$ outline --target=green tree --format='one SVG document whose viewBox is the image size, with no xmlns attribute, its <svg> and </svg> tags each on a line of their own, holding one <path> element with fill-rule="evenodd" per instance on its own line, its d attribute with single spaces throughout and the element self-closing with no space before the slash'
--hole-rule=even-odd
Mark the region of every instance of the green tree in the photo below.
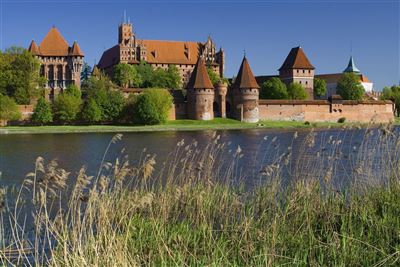
<svg viewBox="0 0 400 267">
<path fill-rule="evenodd" d="M 83 121 L 87 122 L 92 124 L 98 122 L 102 119 L 102 112 L 100 108 L 94 99 L 90 99 L 86 101 L 85 102 L 82 109 L 82 114 L 81 114 Z"/>
<path fill-rule="evenodd" d="M 338 81 L 337 86 L 337 92 L 343 99 L 348 100 L 360 100 L 364 97 L 365 91 L 359 80 L 359 78 L 356 74 L 352 73 L 344 73 L 341 79 Z"/>
<path fill-rule="evenodd" d="M 3 120 L 9 121 L 10 120 L 19 120 L 21 117 L 21 113 L 19 110 L 18 106 L 12 98 L 5 95 L 0 94 L 0 119 Z"/>
<path fill-rule="evenodd" d="M 66 91 L 66 92 L 59 95 L 55 100 L 53 104 L 53 112 L 55 119 L 59 122 L 65 123 L 69 123 L 74 121 L 77 119 L 77 115 L 79 114 L 82 101 L 80 97 L 79 98 L 73 94 Z"/>
<path fill-rule="evenodd" d="M 263 83 L 261 87 L 260 94 L 260 98 L 263 99 L 288 99 L 288 94 L 286 86 L 279 78 L 274 77 L 269 80 Z"/>
<path fill-rule="evenodd" d="M 39 75 L 40 63 L 38 59 L 36 58 L 24 48 L 15 47 L 7 48 L 4 53 L 0 52 L 0 93 L 6 94 L 12 97 L 20 104 L 29 104 L 32 98 L 36 98 L 40 93 L 39 88 L 43 87 L 46 80 Z"/>
<path fill-rule="evenodd" d="M 304 88 L 301 84 L 297 83 L 292 83 L 287 87 L 288 97 L 289 99 L 296 100 L 303 100 L 307 99 L 308 95 Z"/>
<path fill-rule="evenodd" d="M 182 87 L 181 78 L 178 68 L 174 65 L 170 65 L 167 70 L 166 72 L 167 74 L 167 88 L 172 89 L 179 89 Z"/>
<path fill-rule="evenodd" d="M 138 95 L 134 94 L 130 94 L 126 100 L 122 111 L 121 114 L 121 120 L 126 123 L 129 123 L 136 122 L 135 112 L 136 104 L 138 97 Z"/>
<path fill-rule="evenodd" d="M 72 84 L 70 85 L 66 88 L 65 93 L 72 96 L 80 99 L 81 97 L 81 91 L 76 85 Z"/>
<path fill-rule="evenodd" d="M 207 72 L 209 77 L 211 81 L 214 86 L 216 85 L 221 81 L 222 81 L 221 77 L 210 68 L 207 68 Z"/>
<path fill-rule="evenodd" d="M 140 64 L 136 65 L 135 67 L 140 77 L 141 81 L 140 87 L 144 88 L 148 88 L 153 86 L 153 81 L 154 71 L 152 67 L 144 61 L 141 61 Z"/>
<path fill-rule="evenodd" d="M 81 82 L 83 83 L 88 80 L 91 75 L 92 71 L 92 69 L 87 62 L 84 62 L 83 65 L 81 73 Z"/>
<path fill-rule="evenodd" d="M 129 64 L 121 63 L 119 63 L 114 67 L 113 80 L 118 85 L 126 88 L 131 86 L 132 87 L 138 87 L 141 83 L 141 79 L 135 67 Z"/>
<path fill-rule="evenodd" d="M 315 78 L 314 81 L 314 86 L 313 90 L 314 92 L 314 96 L 320 98 L 326 95 L 327 89 L 325 80 L 317 78 Z"/>
<path fill-rule="evenodd" d="M 135 105 L 135 112 L 134 112 L 137 122 L 144 124 L 150 125 L 163 123 L 167 121 L 169 112 L 172 106 L 172 96 L 167 90 L 163 89 L 148 89 L 137 97 Z"/>
<path fill-rule="evenodd" d="M 125 102 L 125 100 L 123 96 L 120 91 L 110 90 L 111 91 L 106 91 L 106 94 L 107 100 L 102 102 L 100 106 L 102 110 L 102 118 L 103 120 L 108 122 L 113 121 L 115 121 L 120 118 Z"/>
<path fill-rule="evenodd" d="M 400 86 L 397 86 L 395 85 L 391 87 L 384 87 L 380 98 L 383 100 L 390 100 L 394 102 L 395 106 L 395 110 L 396 116 L 400 116 Z"/>
<path fill-rule="evenodd" d="M 40 98 L 39 98 L 33 112 L 32 119 L 33 122 L 42 125 L 53 121 L 53 116 L 51 108 L 50 103 L 47 101 L 42 97 Z"/>
</svg>

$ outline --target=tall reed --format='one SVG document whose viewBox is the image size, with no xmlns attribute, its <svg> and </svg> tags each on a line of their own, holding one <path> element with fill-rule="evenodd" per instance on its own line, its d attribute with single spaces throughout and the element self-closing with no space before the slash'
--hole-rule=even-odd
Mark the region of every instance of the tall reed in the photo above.
<svg viewBox="0 0 400 267">
<path fill-rule="evenodd" d="M 292 142 L 284 152 L 278 149 L 279 138 L 266 136 L 260 142 L 273 157 L 263 165 L 254 164 L 252 171 L 244 170 L 240 163 L 246 151 L 222 142 L 216 133 L 206 145 L 181 140 L 165 162 L 157 162 L 157 156 L 143 149 L 138 164 L 130 165 L 127 156 L 121 155 L 112 162 L 105 162 L 105 154 L 96 176 L 88 176 L 84 167 L 71 180 L 71 174 L 59 166 L 56 161 L 45 162 L 43 158 L 38 158 L 33 172 L 28 174 L 24 184 L 11 200 L 1 191 L 1 241 L 0 259 L 3 265 L 62 266 L 205 266 L 280 266 L 284 265 L 307 266 L 377 266 L 400 265 L 400 224 L 399 133 L 389 126 L 354 131 L 345 129 L 333 137 L 329 131 L 322 134 L 311 131 L 305 135 L 294 133 Z M 344 185 L 335 180 L 335 174 L 346 164 L 352 168 Z M 362 141 L 354 147 L 342 146 L 354 138 Z M 110 142 L 106 152 L 121 136 L 117 134 Z M 293 147 L 300 139 L 301 146 Z M 249 186 L 250 173 L 253 183 Z"/>
</svg>

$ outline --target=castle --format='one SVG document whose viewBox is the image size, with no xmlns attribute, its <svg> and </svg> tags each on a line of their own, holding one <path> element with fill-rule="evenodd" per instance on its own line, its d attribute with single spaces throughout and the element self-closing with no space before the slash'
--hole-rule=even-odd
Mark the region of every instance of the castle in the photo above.
<svg viewBox="0 0 400 267">
<path fill-rule="evenodd" d="M 53 26 L 39 45 L 38 46 L 34 40 L 32 40 L 28 50 L 30 52 L 38 58 L 41 63 L 40 70 L 40 75 L 45 77 L 47 81 L 45 86 L 48 91 L 47 97 L 50 99 L 54 99 L 54 97 L 65 89 L 69 84 L 74 84 L 80 87 L 81 79 L 81 74 L 83 63 L 83 59 L 84 55 L 77 42 L 74 42 L 72 46 L 70 46 L 60 33 L 57 28 Z"/>
<path fill-rule="evenodd" d="M 347 67 L 343 73 L 315 75 L 315 69 L 301 47 L 293 47 L 279 69 L 279 75 L 265 76 L 254 76 L 246 56 L 242 61 L 236 78 L 230 86 L 221 82 L 216 85 L 212 84 L 206 68 L 210 68 L 223 78 L 224 64 L 224 53 L 222 49 L 216 52 L 215 45 L 210 36 L 205 43 L 174 41 L 142 40 L 136 39 L 131 23 L 123 23 L 119 25 L 118 44 L 104 52 L 97 66 L 111 76 L 113 68 L 118 63 L 138 64 L 144 60 L 153 67 L 165 69 L 174 64 L 180 71 L 182 82 L 187 90 L 187 95 L 183 96 L 182 90 L 171 90 L 174 97 L 174 103 L 169 116 L 171 120 L 186 118 L 197 120 L 210 120 L 216 117 L 229 117 L 245 122 L 256 122 L 263 120 L 329 121 L 334 122 L 345 117 L 347 121 L 362 122 L 388 122 L 393 121 L 394 108 L 392 101 L 378 101 L 374 100 L 352 101 L 335 98 L 337 83 L 344 73 L 350 72 L 356 74 L 367 92 L 372 91 L 372 83 L 357 68 L 352 57 Z M 41 61 L 40 73 L 47 78 L 47 87 L 49 91 L 49 98 L 52 99 L 70 84 L 75 84 L 80 88 L 80 73 L 82 69 L 84 55 L 76 42 L 70 47 L 54 26 L 38 46 L 33 40 L 29 47 L 29 51 Z M 259 94 L 260 86 L 271 77 L 279 77 L 285 84 L 298 83 L 304 87 L 308 95 L 308 100 L 259 100 Z M 324 79 L 327 83 L 328 93 L 323 99 L 314 100 L 313 91 L 314 78 Z M 127 88 L 125 93 L 139 93 L 145 89 Z"/>
<path fill-rule="evenodd" d="M 171 65 L 175 65 L 178 69 L 181 77 L 181 81 L 183 85 L 187 84 L 196 64 L 198 58 L 203 57 L 207 66 L 222 77 L 224 72 L 224 64 L 225 56 L 221 47 L 217 52 L 216 45 L 210 36 L 205 43 L 198 42 L 149 40 L 138 39 L 134 33 L 132 23 L 128 22 L 122 22 L 118 28 L 118 44 L 105 51 L 102 55 L 97 67 L 112 77 L 114 66 L 120 63 L 134 64 L 138 64 L 142 61 L 146 62 L 154 68 L 161 68 L 166 69 Z"/>
</svg>

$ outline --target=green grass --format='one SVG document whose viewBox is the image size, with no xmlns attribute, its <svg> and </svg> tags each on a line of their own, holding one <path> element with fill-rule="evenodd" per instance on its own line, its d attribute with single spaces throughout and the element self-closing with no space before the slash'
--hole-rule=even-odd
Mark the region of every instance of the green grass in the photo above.
<svg viewBox="0 0 400 267">
<path fill-rule="evenodd" d="M 88 126 L 84 125 L 66 125 L 44 126 L 14 126 L 0 127 L 0 134 L 17 134 L 60 133 L 73 133 L 96 132 L 131 132 L 166 131 L 183 131 L 200 130 L 249 129 L 272 128 L 277 128 L 281 129 L 288 128 L 316 128 L 341 127 L 344 125 L 359 125 L 346 123 L 344 124 L 324 122 L 307 124 L 303 122 L 293 121 L 261 121 L 257 123 L 246 123 L 231 119 L 216 118 L 216 119 L 208 121 L 188 120 L 182 120 L 168 121 L 166 124 L 141 126 L 137 125 L 92 125 Z"/>
</svg>

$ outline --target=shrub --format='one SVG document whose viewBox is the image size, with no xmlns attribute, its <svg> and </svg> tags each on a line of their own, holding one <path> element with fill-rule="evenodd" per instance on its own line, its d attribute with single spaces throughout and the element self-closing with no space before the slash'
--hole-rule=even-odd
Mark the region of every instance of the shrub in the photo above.
<svg viewBox="0 0 400 267">
<path fill-rule="evenodd" d="M 53 121 L 53 114 L 51 108 L 50 103 L 47 101 L 42 97 L 40 98 L 39 98 L 32 115 L 32 121 L 35 123 L 42 125 Z"/>
<path fill-rule="evenodd" d="M 102 112 L 100 108 L 94 99 L 90 99 L 86 101 L 85 102 L 83 106 L 81 116 L 83 121 L 88 123 L 92 123 L 99 122 L 101 119 Z"/>
<path fill-rule="evenodd" d="M 136 122 L 143 124 L 148 124 L 150 125 L 163 123 L 167 121 L 169 111 L 172 105 L 172 96 L 167 90 L 163 89 L 149 89 L 137 97 L 135 108 L 135 114 Z"/>
<path fill-rule="evenodd" d="M 135 122 L 135 109 L 138 97 L 138 95 L 132 94 L 130 94 L 128 98 L 129 99 L 126 99 L 123 109 L 121 113 L 121 121 L 124 122 L 128 123 Z"/>
<path fill-rule="evenodd" d="M 338 119 L 338 123 L 344 123 L 346 120 L 346 118 L 344 117 L 342 117 Z"/>
<path fill-rule="evenodd" d="M 7 96 L 0 94 L 0 119 L 8 121 L 9 120 L 19 120 L 21 117 L 21 113 L 19 110 L 18 106 L 15 101 L 11 98 Z"/>
<path fill-rule="evenodd" d="M 140 76 L 137 71 L 137 70 L 134 66 L 127 64 L 123 63 L 119 63 L 114 67 L 113 80 L 118 85 L 126 88 L 130 86 L 135 87 L 139 86 L 142 82 Z"/>
</svg>

